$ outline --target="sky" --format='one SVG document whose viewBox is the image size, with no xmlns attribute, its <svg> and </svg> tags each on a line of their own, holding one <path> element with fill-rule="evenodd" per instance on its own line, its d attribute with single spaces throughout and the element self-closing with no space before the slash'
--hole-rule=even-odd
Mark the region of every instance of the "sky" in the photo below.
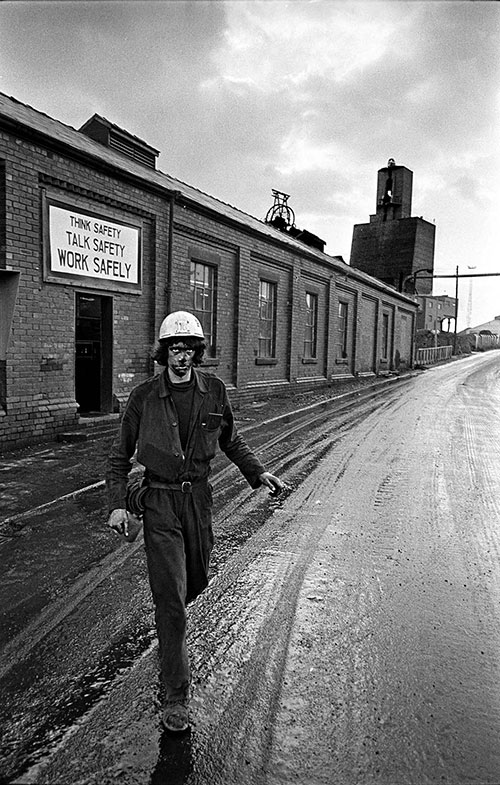
<svg viewBox="0 0 500 785">
<path fill-rule="evenodd" d="M 272 188 L 287 193 L 299 226 L 326 240 L 326 252 L 349 260 L 354 224 L 367 223 L 376 209 L 377 172 L 391 159 L 413 171 L 413 214 L 436 224 L 435 274 L 500 273 L 500 88 L 500 3 L 478 0 L 387 0 L 113 0 L 0 2 L 0 91 L 77 129 L 96 112 L 160 150 L 158 169 L 262 220 L 273 203 Z M 500 276 L 459 279 L 459 329 L 482 324 L 500 314 Z M 455 278 L 434 279 L 434 294 L 455 294 Z"/>
</svg>

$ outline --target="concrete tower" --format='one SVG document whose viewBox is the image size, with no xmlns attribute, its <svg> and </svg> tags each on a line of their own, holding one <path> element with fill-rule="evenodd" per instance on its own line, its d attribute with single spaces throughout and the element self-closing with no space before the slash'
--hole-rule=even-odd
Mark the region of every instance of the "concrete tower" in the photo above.
<svg viewBox="0 0 500 785">
<path fill-rule="evenodd" d="M 376 214 L 370 216 L 370 222 L 366 224 L 358 224 L 354 225 L 350 262 L 351 266 L 364 271 L 401 291 L 415 292 L 415 287 L 419 294 L 432 294 L 432 279 L 418 276 L 417 271 L 422 270 L 433 271 L 434 262 L 435 226 L 420 217 L 411 217 L 413 173 L 405 167 L 396 165 L 394 159 L 389 159 L 387 167 L 378 170 Z"/>
</svg>

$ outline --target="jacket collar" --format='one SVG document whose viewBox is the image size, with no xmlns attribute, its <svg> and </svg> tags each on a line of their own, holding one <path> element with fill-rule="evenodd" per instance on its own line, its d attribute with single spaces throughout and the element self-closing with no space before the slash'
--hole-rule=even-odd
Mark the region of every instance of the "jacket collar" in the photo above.
<svg viewBox="0 0 500 785">
<path fill-rule="evenodd" d="M 205 376 L 197 368 L 192 368 L 195 379 L 196 388 L 203 394 L 208 393 L 208 385 Z M 169 394 L 168 379 L 167 374 L 168 372 L 166 368 L 159 376 L 159 398 L 167 397 Z"/>
</svg>

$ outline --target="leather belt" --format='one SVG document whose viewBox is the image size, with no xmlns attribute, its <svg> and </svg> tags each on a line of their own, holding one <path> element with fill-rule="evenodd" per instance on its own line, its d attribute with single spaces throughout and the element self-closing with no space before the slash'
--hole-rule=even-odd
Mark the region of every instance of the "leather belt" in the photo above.
<svg viewBox="0 0 500 785">
<path fill-rule="evenodd" d="M 152 480 L 147 480 L 147 487 L 163 489 L 176 491 L 184 494 L 192 492 L 193 485 L 199 485 L 205 481 L 200 481 L 192 483 L 191 481 L 185 481 L 181 483 L 169 483 L 160 481 Z"/>
</svg>

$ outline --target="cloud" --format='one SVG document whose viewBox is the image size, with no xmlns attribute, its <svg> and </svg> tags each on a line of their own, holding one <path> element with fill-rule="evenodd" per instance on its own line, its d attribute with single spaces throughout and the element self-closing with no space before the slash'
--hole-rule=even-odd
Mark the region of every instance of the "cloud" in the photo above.
<svg viewBox="0 0 500 785">
<path fill-rule="evenodd" d="M 342 154 L 340 147 L 336 142 L 319 143 L 312 141 L 306 129 L 293 128 L 282 141 L 280 147 L 280 159 L 275 168 L 278 173 L 289 176 L 298 173 L 316 171 L 335 171 L 341 166 Z"/>
<path fill-rule="evenodd" d="M 217 75 L 203 82 L 202 88 L 209 90 L 222 83 L 229 90 L 256 90 L 262 93 L 277 93 L 286 91 L 291 100 L 301 101 L 307 95 L 309 81 L 319 78 L 334 84 L 348 81 L 389 54 L 393 48 L 394 34 L 399 24 L 407 25 L 398 3 L 384 2 L 363 4 L 342 2 L 278 2 L 274 0 L 225 2 L 226 26 L 223 42 L 213 55 L 213 61 L 217 67 Z"/>
<path fill-rule="evenodd" d="M 479 201 L 480 193 L 480 180 L 467 175 L 462 175 L 453 182 L 453 187 L 456 193 L 458 193 L 465 201 L 469 201 L 475 203 Z"/>
</svg>

